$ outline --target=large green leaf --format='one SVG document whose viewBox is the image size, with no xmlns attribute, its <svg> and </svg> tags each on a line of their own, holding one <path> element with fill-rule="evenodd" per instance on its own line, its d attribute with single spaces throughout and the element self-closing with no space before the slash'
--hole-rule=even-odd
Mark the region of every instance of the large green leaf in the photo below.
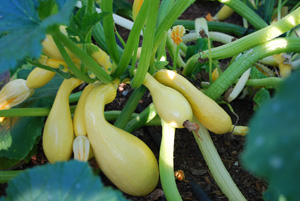
<svg viewBox="0 0 300 201">
<path fill-rule="evenodd" d="M 38 137 L 41 136 L 45 117 L 14 117 L 12 118 L 6 118 L 4 122 L 1 123 L 0 130 L 0 157 L 4 157 L 10 159 L 17 160 L 21 160 L 25 158 L 32 149 Z M 33 107 L 49 107 L 51 106 L 56 95 L 58 89 L 63 79 L 59 76 L 55 76 L 48 84 L 43 87 L 36 89 L 35 94 L 29 99 L 22 104 L 17 107 L 24 107 L 28 108 Z M 30 71 L 28 70 L 22 70 L 18 72 L 18 78 L 26 79 Z"/>
<path fill-rule="evenodd" d="M 2 197 L 1 200 L 12 201 L 36 201 L 53 200 L 57 201 L 61 200 L 68 201 L 97 201 L 101 200 L 110 201 L 126 201 L 121 192 L 113 189 L 110 187 L 104 187 L 99 178 L 93 174 L 87 163 L 76 161 L 70 161 L 68 162 L 59 162 L 52 165 L 50 164 L 36 167 L 19 174 L 18 176 L 9 181 L 7 189 L 6 188 L 7 197 Z"/>
<path fill-rule="evenodd" d="M 276 95 L 276 97 L 267 102 L 259 109 L 250 122 L 250 131 L 246 139 L 245 149 L 242 155 L 242 161 L 245 167 L 256 175 L 265 179 L 269 184 L 270 188 L 268 192 L 276 192 L 285 196 L 289 201 L 300 200 L 300 193 L 299 189 L 300 183 L 300 117 L 300 94 L 296 86 L 300 86 L 300 69 L 291 75 L 281 86 Z"/>
<path fill-rule="evenodd" d="M 71 14 L 77 0 L 55 0 L 59 11 L 54 15 L 52 15 L 42 20 L 39 17 L 38 8 L 43 9 L 44 8 L 38 5 L 38 1 L 18 0 L 11 1 L 1 1 L 0 8 L 1 17 L 0 22 L 0 34 L 6 34 L 0 38 L 0 73 L 10 68 L 13 68 L 27 56 L 34 58 L 38 58 L 41 54 L 42 46 L 41 42 L 45 37 L 47 29 L 54 25 L 63 24 L 67 25 Z M 42 5 L 47 6 L 47 3 Z"/>
</svg>

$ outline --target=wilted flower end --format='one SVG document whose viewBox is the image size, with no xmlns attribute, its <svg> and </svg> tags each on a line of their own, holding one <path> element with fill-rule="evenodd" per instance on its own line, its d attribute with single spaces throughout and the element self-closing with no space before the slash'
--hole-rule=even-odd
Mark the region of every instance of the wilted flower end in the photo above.
<svg viewBox="0 0 300 201">
<path fill-rule="evenodd" d="M 73 142 L 73 147 L 74 159 L 81 161 L 88 161 L 90 154 L 90 144 L 89 140 L 86 136 L 82 135 L 78 135 Z"/>
<path fill-rule="evenodd" d="M 177 45 L 182 42 L 182 37 L 183 37 L 185 33 L 185 29 L 184 26 L 180 25 L 176 25 L 178 26 L 174 26 L 172 30 L 170 35 L 176 45 Z"/>
<path fill-rule="evenodd" d="M 34 93 L 34 89 L 29 88 L 26 83 L 26 80 L 21 79 L 17 79 L 11 81 L 4 86 L 0 92 L 0 109 L 8 109 L 17 105 L 21 103 L 27 99 Z"/>
</svg>

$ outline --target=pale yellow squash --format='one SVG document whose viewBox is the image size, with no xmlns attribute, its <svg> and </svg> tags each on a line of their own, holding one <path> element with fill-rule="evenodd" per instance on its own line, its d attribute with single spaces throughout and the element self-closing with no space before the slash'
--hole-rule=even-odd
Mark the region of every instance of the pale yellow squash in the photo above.
<svg viewBox="0 0 300 201">
<path fill-rule="evenodd" d="M 213 100 L 211 99 L 199 90 L 191 83 L 185 78 L 179 74 L 173 71 L 163 69 L 157 72 L 154 76 L 156 80 L 163 84 L 175 89 L 184 95 L 189 102 L 192 107 L 193 112 L 197 119 L 209 130 L 217 134 L 223 134 L 231 131 L 232 123 L 230 116 Z"/>
<path fill-rule="evenodd" d="M 69 105 L 69 96 L 73 89 L 80 85 L 82 82 L 81 80 L 74 78 L 69 78 L 71 79 L 64 80 L 59 89 L 50 112 L 47 118 L 44 129 L 43 134 L 43 149 L 46 156 L 50 163 L 53 163 L 59 161 L 64 161 L 69 160 L 72 154 L 72 146 L 74 138 L 72 120 Z"/>
<path fill-rule="evenodd" d="M 155 108 L 159 116 L 168 124 L 176 128 L 183 128 L 183 123 L 187 120 L 191 121 L 193 114 L 192 109 L 188 101 L 182 94 L 175 90 L 160 83 L 156 80 L 147 72 L 145 79 L 143 83 L 149 90 L 151 94 Z"/>
<path fill-rule="evenodd" d="M 105 104 L 109 103 L 115 99 L 116 93 L 115 87 L 111 84 L 104 85 L 104 84 L 95 87 L 88 96 L 85 107 L 85 119 L 87 131 L 87 135 L 89 139 L 97 162 L 101 170 L 109 179 L 113 183 L 122 191 L 130 195 L 137 196 L 143 196 L 152 192 L 155 188 L 158 182 L 159 174 L 157 161 L 153 153 L 147 145 L 138 138 L 112 125 L 105 120 L 104 113 Z"/>
</svg>

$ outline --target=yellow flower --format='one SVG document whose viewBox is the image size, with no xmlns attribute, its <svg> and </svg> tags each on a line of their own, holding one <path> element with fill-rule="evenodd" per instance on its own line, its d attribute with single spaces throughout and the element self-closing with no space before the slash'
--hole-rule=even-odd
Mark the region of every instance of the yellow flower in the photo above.
<svg viewBox="0 0 300 201">
<path fill-rule="evenodd" d="M 174 26 L 170 35 L 176 45 L 177 45 L 182 42 L 182 38 L 185 33 L 185 28 L 181 25 L 176 25 L 178 26 Z"/>
<path fill-rule="evenodd" d="M 4 86 L 0 92 L 0 108 L 1 110 L 6 109 L 8 109 L 17 105 L 21 103 L 31 96 L 34 92 L 34 89 L 30 89 L 26 84 L 26 80 L 21 79 L 17 79 L 12 81 L 11 81 Z"/>
<path fill-rule="evenodd" d="M 135 20 L 143 3 L 143 0 L 134 0 L 132 12 L 133 20 Z"/>
<path fill-rule="evenodd" d="M 86 136 L 80 135 L 78 136 L 77 136 L 73 142 L 73 147 L 74 159 L 81 161 L 88 161 L 88 160 L 91 156 L 92 153 L 91 152 L 89 139 Z"/>
</svg>

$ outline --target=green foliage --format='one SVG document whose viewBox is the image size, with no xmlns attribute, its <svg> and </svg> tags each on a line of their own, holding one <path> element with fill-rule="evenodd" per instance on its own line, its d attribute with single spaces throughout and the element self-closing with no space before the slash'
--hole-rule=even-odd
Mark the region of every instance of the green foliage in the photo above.
<svg viewBox="0 0 300 201">
<path fill-rule="evenodd" d="M 34 201 L 51 200 L 78 201 L 97 201 L 101 200 L 110 201 L 127 201 L 122 195 L 121 192 L 108 187 L 104 187 L 104 186 L 99 178 L 93 174 L 87 163 L 76 161 L 70 161 L 68 162 L 59 162 L 52 165 L 50 164 L 35 167 L 19 174 L 18 176 L 9 181 L 8 186 L 6 190 L 7 196 L 0 199 L 2 201 L 29 201 L 36 200 Z"/>
<path fill-rule="evenodd" d="M 255 67 L 253 67 L 255 66 L 251 67 L 251 70 L 250 75 L 251 79 L 259 79 L 269 77 L 265 75 Z"/>
<path fill-rule="evenodd" d="M 40 56 L 42 48 L 41 42 L 45 37 L 48 28 L 55 25 L 62 24 L 68 24 L 70 15 L 75 5 L 76 0 L 55 0 L 58 8 L 58 13 L 50 16 L 42 20 L 39 17 L 39 11 L 49 4 L 39 4 L 45 6 L 39 6 L 38 1 L 16 0 L 14 1 L 2 1 L 0 5 L 1 20 L 0 21 L 0 34 L 4 34 L 6 35 L 0 38 L 0 73 L 10 68 L 14 68 L 26 57 L 37 58 Z"/>
<path fill-rule="evenodd" d="M 265 102 L 270 100 L 271 96 L 269 91 L 267 89 L 263 88 L 261 89 L 255 93 L 255 95 L 253 99 L 253 100 L 256 105 L 254 106 L 254 110 L 256 110 L 262 106 Z"/>
<path fill-rule="evenodd" d="M 1 143 L 0 148 L 0 157 L 4 157 L 2 160 L 8 159 L 4 167 L 12 165 L 25 158 L 33 148 L 37 140 L 42 134 L 42 129 L 44 125 L 44 117 L 14 117 L 10 118 L 7 118 L 1 123 L 0 128 L 0 139 Z M 63 79 L 59 76 L 55 76 L 47 85 L 36 90 L 34 95 L 26 101 L 17 107 L 28 107 L 26 108 L 35 107 L 50 107 L 52 104 L 57 91 Z M 31 70 L 20 70 L 17 75 L 17 77 L 22 79 L 26 79 L 30 71 Z"/>
<path fill-rule="evenodd" d="M 70 36 L 79 36 L 81 42 L 82 41 L 86 41 L 86 37 L 90 34 L 91 34 L 92 29 L 96 23 L 102 20 L 108 13 L 100 13 L 100 14 L 96 12 L 91 13 L 87 13 L 85 12 L 86 8 L 84 5 L 83 7 L 79 9 L 76 13 L 71 19 L 70 24 L 67 28 L 68 34 Z"/>
<path fill-rule="evenodd" d="M 208 48 L 208 42 L 207 38 L 199 38 L 195 41 L 197 42 L 193 45 L 189 45 L 187 49 L 185 60 L 187 61 L 190 57 L 200 52 L 201 51 L 207 50 Z"/>
<path fill-rule="evenodd" d="M 300 107 L 300 93 L 295 92 L 295 86 L 300 86 L 300 70 L 293 73 L 280 87 L 275 97 L 266 103 L 255 113 L 254 117 L 250 122 L 250 131 L 246 139 L 245 149 L 242 155 L 243 166 L 256 175 L 265 179 L 269 185 L 268 194 L 270 198 L 270 191 L 272 195 L 284 195 L 285 198 L 290 201 L 300 200 L 299 184 L 300 178 L 300 151 L 299 147 L 300 137 L 299 133 L 300 129 L 300 119 L 299 115 Z M 274 198 L 273 200 L 278 200 L 278 198 Z"/>
</svg>

